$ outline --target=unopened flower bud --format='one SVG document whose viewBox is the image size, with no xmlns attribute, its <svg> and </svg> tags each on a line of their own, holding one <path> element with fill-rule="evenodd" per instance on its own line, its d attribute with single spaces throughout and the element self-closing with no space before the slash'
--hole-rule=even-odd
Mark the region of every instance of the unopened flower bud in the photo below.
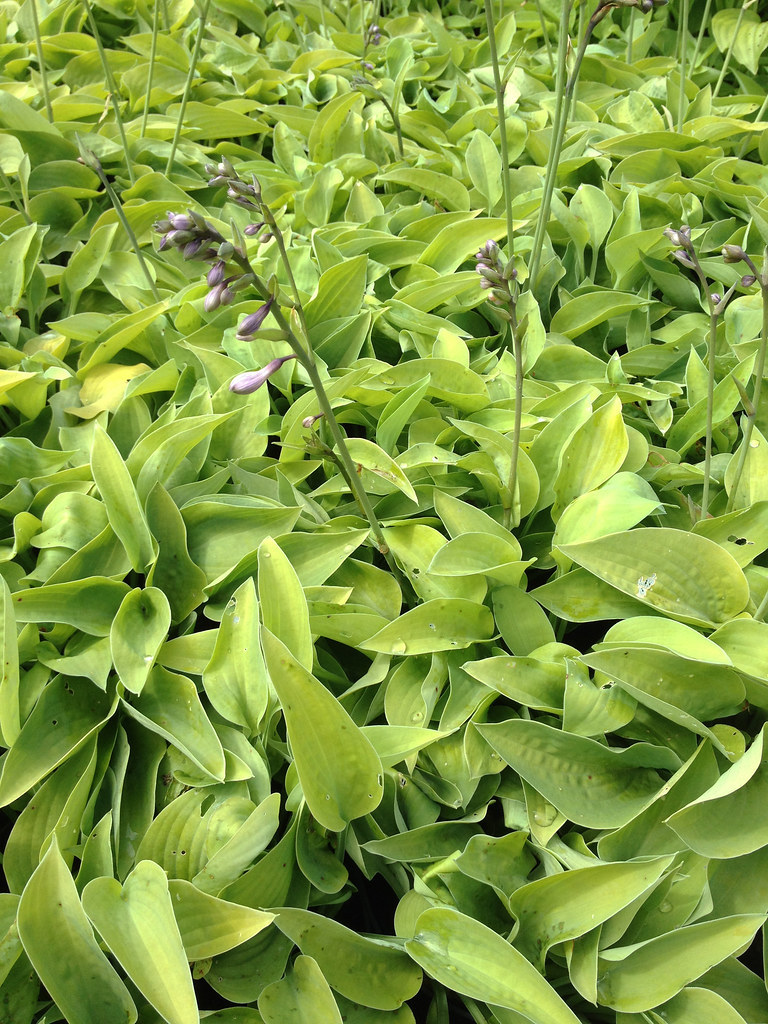
<svg viewBox="0 0 768 1024">
<path fill-rule="evenodd" d="M 743 261 L 747 255 L 741 246 L 733 244 L 727 244 L 722 247 L 721 254 L 725 263 L 729 264 L 736 263 Z"/>
<path fill-rule="evenodd" d="M 221 296 L 226 286 L 223 281 L 211 288 L 204 301 L 204 308 L 206 312 L 214 312 L 221 304 Z"/>
<path fill-rule="evenodd" d="M 307 429 L 312 427 L 314 423 L 324 416 L 323 412 L 306 417 L 302 420 L 302 426 Z"/>
<path fill-rule="evenodd" d="M 262 230 L 264 226 L 264 222 L 263 222 L 249 224 L 245 226 L 243 233 L 247 236 L 253 236 L 259 234 Z"/>
<path fill-rule="evenodd" d="M 184 259 L 191 260 L 195 258 L 204 243 L 204 239 L 194 239 L 186 244 L 182 250 Z"/>
<path fill-rule="evenodd" d="M 678 260 L 683 265 L 690 269 L 695 269 L 695 265 L 692 259 L 684 249 L 676 250 L 673 254 L 674 258 Z"/>
<path fill-rule="evenodd" d="M 234 253 L 234 245 L 229 241 L 223 241 L 218 248 L 218 255 L 221 259 L 226 260 L 230 258 Z"/>
<path fill-rule="evenodd" d="M 294 353 L 273 359 L 259 371 L 251 371 L 238 374 L 229 385 L 229 390 L 238 394 L 250 394 L 257 390 L 288 360 L 296 358 Z"/>
<path fill-rule="evenodd" d="M 218 259 L 213 265 L 208 272 L 206 280 L 208 285 L 212 288 L 220 283 L 224 280 L 225 268 L 225 260 Z"/>
<path fill-rule="evenodd" d="M 235 297 L 235 291 L 227 285 L 225 285 L 220 294 L 220 305 L 226 305 L 231 304 Z"/>
<path fill-rule="evenodd" d="M 263 324 L 267 317 L 274 301 L 271 296 L 265 304 L 260 307 L 253 313 L 245 317 L 239 326 L 236 336 L 238 340 L 249 341 Z"/>
<path fill-rule="evenodd" d="M 235 169 L 231 162 L 224 156 L 216 168 L 219 174 L 236 178 L 237 176 Z"/>
<path fill-rule="evenodd" d="M 716 306 L 720 304 L 722 300 L 722 295 L 718 292 L 711 292 L 711 300 L 714 306 Z"/>
<path fill-rule="evenodd" d="M 178 214 L 168 211 L 167 218 L 173 229 L 181 231 L 191 231 L 197 226 L 191 216 L 187 214 Z"/>
<path fill-rule="evenodd" d="M 750 287 L 755 284 L 756 280 L 756 276 L 752 274 L 742 276 L 740 284 L 745 288 Z"/>
</svg>

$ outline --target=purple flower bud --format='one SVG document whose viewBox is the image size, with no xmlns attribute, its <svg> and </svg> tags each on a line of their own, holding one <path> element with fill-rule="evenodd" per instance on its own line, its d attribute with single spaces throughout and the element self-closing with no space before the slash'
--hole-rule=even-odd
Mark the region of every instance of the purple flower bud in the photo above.
<svg viewBox="0 0 768 1024">
<path fill-rule="evenodd" d="M 752 274 L 747 274 L 749 275 L 745 275 L 741 278 L 741 282 L 742 287 L 751 287 L 756 281 L 756 276 Z"/>
<path fill-rule="evenodd" d="M 220 259 L 215 262 L 208 272 L 206 280 L 208 285 L 212 288 L 224 280 L 225 268 L 225 261 Z"/>
<path fill-rule="evenodd" d="M 204 243 L 204 239 L 196 239 L 187 243 L 183 248 L 183 258 L 189 260 L 193 260 Z"/>
<path fill-rule="evenodd" d="M 296 358 L 295 353 L 275 358 L 259 371 L 250 371 L 239 374 L 232 380 L 229 386 L 229 390 L 237 394 L 250 394 L 257 390 L 288 360 Z"/>
<path fill-rule="evenodd" d="M 482 278 L 479 283 L 482 289 L 489 289 L 493 287 L 493 283 L 486 278 Z"/>
<path fill-rule="evenodd" d="M 195 222 L 190 215 L 171 213 L 173 212 L 168 212 L 167 217 L 173 229 L 181 231 L 192 231 L 196 226 Z"/>
<path fill-rule="evenodd" d="M 722 301 L 722 295 L 717 292 L 711 292 L 711 299 L 712 303 L 716 306 Z"/>
<path fill-rule="evenodd" d="M 695 265 L 693 261 L 685 250 L 681 249 L 682 250 L 676 250 L 673 254 L 674 258 L 678 260 L 683 265 L 690 269 L 695 269 Z"/>
<path fill-rule="evenodd" d="M 363 68 L 370 71 L 374 70 L 375 66 L 372 62 L 368 61 L 362 61 L 361 63 Z"/>
<path fill-rule="evenodd" d="M 235 291 L 226 284 L 225 285 L 220 294 L 220 305 L 226 305 L 231 304 L 235 297 Z"/>
<path fill-rule="evenodd" d="M 267 302 L 253 313 L 245 317 L 239 326 L 236 336 L 238 340 L 247 341 L 251 339 L 256 332 L 260 329 L 267 317 L 271 307 L 274 302 L 274 298 L 270 297 Z"/>
<path fill-rule="evenodd" d="M 244 229 L 244 234 L 247 236 L 252 236 L 256 235 L 261 232 L 264 226 L 264 222 L 248 224 Z"/>
<path fill-rule="evenodd" d="M 306 417 L 302 421 L 302 426 L 307 429 L 312 427 L 316 421 L 323 417 L 324 415 L 321 411 L 321 413 Z"/>
</svg>

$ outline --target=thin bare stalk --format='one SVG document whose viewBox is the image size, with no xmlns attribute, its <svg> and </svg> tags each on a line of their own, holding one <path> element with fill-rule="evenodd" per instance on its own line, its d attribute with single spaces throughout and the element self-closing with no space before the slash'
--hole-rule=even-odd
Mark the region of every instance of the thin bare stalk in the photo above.
<svg viewBox="0 0 768 1024">
<path fill-rule="evenodd" d="M 700 49 L 704 34 L 708 24 L 712 0 L 706 0 L 705 6 L 700 27 L 691 61 L 691 70 L 695 70 Z"/>
<path fill-rule="evenodd" d="M 37 8 L 37 0 L 31 0 L 30 4 L 34 29 L 36 50 L 37 54 L 43 92 L 44 101 L 49 122 L 53 123 L 54 118 L 51 103 L 47 75 L 47 71 L 43 52 L 38 13 Z"/>
<path fill-rule="evenodd" d="M 680 7 L 681 17 L 678 32 L 678 57 L 680 81 L 678 96 L 677 129 L 678 133 L 682 133 L 684 114 L 684 109 L 686 101 L 685 86 L 688 33 L 689 0 L 680 0 Z"/>
<path fill-rule="evenodd" d="M 485 11 L 498 114 L 500 150 L 502 169 L 502 180 L 507 230 L 508 248 L 508 257 L 512 258 L 514 254 L 514 233 L 511 190 L 504 96 L 495 39 L 495 30 L 491 0 L 484 0 Z"/>
<path fill-rule="evenodd" d="M 19 199 L 13 186 L 10 180 L 0 166 L 0 182 L 9 194 L 10 200 L 22 216 L 28 225 L 32 224 L 33 222 L 26 209 L 23 199 Z"/>
<path fill-rule="evenodd" d="M 727 506 L 727 512 L 732 510 L 736 495 L 743 473 L 750 448 L 750 444 L 759 406 L 768 347 L 768 247 L 765 247 L 762 274 L 757 276 L 761 289 L 763 312 L 760 342 L 757 359 L 754 371 L 755 375 L 755 382 L 750 408 L 747 413 L 737 465 Z"/>
<path fill-rule="evenodd" d="M 732 37 L 722 65 L 718 79 L 712 94 L 713 99 L 718 96 L 730 63 L 735 42 L 739 32 L 745 11 L 754 4 L 757 0 L 747 0 L 740 9 Z"/>
<path fill-rule="evenodd" d="M 554 74 L 555 68 L 554 57 L 543 11 L 540 0 L 535 0 L 535 4 L 540 22 L 549 64 L 550 68 L 550 72 Z"/>
<path fill-rule="evenodd" d="M 78 140 L 83 162 L 97 174 L 128 237 L 155 301 L 160 302 L 161 298 L 144 257 L 136 235 L 125 214 L 121 202 L 103 169 L 101 163 L 93 152 L 84 147 Z"/>
<path fill-rule="evenodd" d="M 145 137 L 150 104 L 150 98 L 152 89 L 156 57 L 159 23 L 160 3 L 154 3 L 153 15 L 152 36 L 149 63 L 148 78 L 143 112 L 140 131 L 141 138 Z"/>
<path fill-rule="evenodd" d="M 627 33 L 626 64 L 631 64 L 633 60 L 633 52 L 635 21 L 635 12 L 634 8 L 630 8 L 629 15 Z"/>
<path fill-rule="evenodd" d="M 541 204 L 535 227 L 529 264 L 529 287 L 533 288 L 538 272 L 542 247 L 550 210 L 559 157 L 562 146 L 562 137 L 565 131 L 565 124 L 561 128 L 566 86 L 566 62 L 568 43 L 568 25 L 573 0 L 565 0 L 559 34 L 556 81 L 555 86 L 556 104 L 552 128 L 552 141 L 549 152 Z"/>
<path fill-rule="evenodd" d="M 768 107 L 768 95 L 767 93 L 755 118 L 755 124 L 759 123 L 762 119 Z M 743 158 L 750 140 L 750 136 L 747 136 L 743 141 L 737 155 L 739 159 Z"/>
<path fill-rule="evenodd" d="M 204 5 L 199 19 L 197 33 L 189 70 L 183 93 L 179 114 L 165 170 L 165 175 L 170 175 L 184 121 L 185 113 L 193 80 L 196 73 L 196 67 L 200 52 L 210 5 L 210 0 L 204 0 Z"/>
<path fill-rule="evenodd" d="M 400 579 L 401 575 L 387 543 L 371 500 L 364 487 L 347 447 L 346 438 L 337 420 L 320 375 L 311 350 L 308 346 L 305 321 L 287 252 L 273 216 L 266 203 L 259 199 L 256 204 L 265 220 L 273 228 L 273 232 L 292 287 L 299 317 L 307 342 L 305 346 L 281 311 L 278 303 L 273 304 L 271 313 L 299 361 L 306 371 L 335 444 L 337 463 L 347 485 L 369 523 L 379 551 L 383 555 L 396 578 Z M 254 271 L 246 254 L 235 249 L 232 259 L 248 274 L 252 276 L 256 288 L 262 298 L 267 299 L 270 293 L 266 284 Z"/>
<path fill-rule="evenodd" d="M 126 134 L 119 107 L 117 86 L 105 51 L 102 43 L 99 31 L 88 0 L 82 1 L 97 48 L 108 88 L 118 130 L 126 157 L 126 166 L 129 179 L 132 185 L 135 181 L 135 177 L 130 157 Z"/>
</svg>

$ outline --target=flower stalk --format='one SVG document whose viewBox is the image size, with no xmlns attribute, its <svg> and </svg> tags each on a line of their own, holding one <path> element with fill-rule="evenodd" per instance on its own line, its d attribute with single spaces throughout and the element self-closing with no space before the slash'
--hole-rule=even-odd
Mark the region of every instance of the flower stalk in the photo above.
<svg viewBox="0 0 768 1024">
<path fill-rule="evenodd" d="M 266 223 L 269 236 L 275 238 L 294 293 L 295 321 L 291 322 L 285 317 L 277 297 L 277 284 L 273 280 L 270 287 L 254 270 L 243 247 L 228 241 L 203 217 L 191 210 L 186 214 L 172 214 L 155 225 L 155 230 L 163 235 L 160 248 L 171 246 L 181 250 L 187 259 L 201 259 L 212 263 L 213 287 L 220 305 L 228 289 L 236 291 L 251 285 L 265 302 L 259 310 L 244 319 L 238 329 L 238 336 L 245 340 L 252 338 L 271 313 L 280 331 L 280 337 L 290 345 L 293 354 L 272 360 L 265 368 L 238 375 L 229 386 L 238 393 L 246 394 L 256 390 L 288 359 L 296 358 L 307 374 L 318 401 L 321 416 L 326 420 L 335 445 L 334 458 L 350 491 L 368 522 L 377 546 L 396 578 L 401 576 L 385 538 L 370 498 L 364 487 L 346 444 L 346 438 L 336 418 L 310 347 L 306 322 L 281 232 L 268 205 L 263 200 L 260 186 L 256 178 L 251 185 L 241 181 L 231 163 L 224 158 L 218 165 L 207 165 L 211 185 L 227 184 L 229 197 L 240 205 L 256 210 L 262 221 L 256 227 L 260 230 Z M 234 263 L 240 271 L 239 275 L 224 276 L 227 262 Z"/>
</svg>

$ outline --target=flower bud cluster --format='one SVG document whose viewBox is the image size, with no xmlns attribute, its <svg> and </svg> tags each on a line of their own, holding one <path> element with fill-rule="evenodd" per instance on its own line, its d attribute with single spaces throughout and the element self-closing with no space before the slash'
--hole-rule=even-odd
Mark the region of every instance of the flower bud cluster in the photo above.
<svg viewBox="0 0 768 1024">
<path fill-rule="evenodd" d="M 217 254 L 212 245 L 222 239 L 214 227 L 195 211 L 190 210 L 185 214 L 168 212 L 166 217 L 153 225 L 155 231 L 163 236 L 158 247 L 160 251 L 169 248 L 175 248 L 182 252 L 184 259 L 191 260 L 206 260 L 214 258 Z"/>
<path fill-rule="evenodd" d="M 381 34 L 379 25 L 374 23 L 369 26 L 365 34 L 365 46 L 377 46 L 381 41 Z"/>
<path fill-rule="evenodd" d="M 515 297 L 510 283 L 516 281 L 518 274 L 511 259 L 505 263 L 501 258 L 500 250 L 497 242 L 489 239 L 480 250 L 475 254 L 477 271 L 480 276 L 480 287 L 490 291 L 489 300 L 496 305 L 509 307 L 514 304 Z"/>
</svg>

